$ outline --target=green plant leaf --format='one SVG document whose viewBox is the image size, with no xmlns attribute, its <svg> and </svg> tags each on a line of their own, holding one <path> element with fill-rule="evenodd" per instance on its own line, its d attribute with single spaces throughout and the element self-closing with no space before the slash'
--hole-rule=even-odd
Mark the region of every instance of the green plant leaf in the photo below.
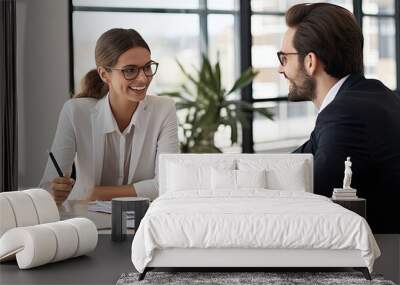
<svg viewBox="0 0 400 285">
<path fill-rule="evenodd" d="M 217 86 L 216 87 L 216 91 L 219 96 L 217 97 L 219 97 L 221 101 L 222 96 L 223 98 L 224 92 L 221 92 L 221 71 L 219 61 L 215 64 L 215 78 Z"/>
<path fill-rule="evenodd" d="M 184 92 L 185 94 L 189 95 L 190 99 L 190 100 L 194 100 L 196 99 L 196 95 L 194 94 L 192 90 L 189 89 L 186 84 L 183 84 L 181 87 L 181 88 Z"/>
<path fill-rule="evenodd" d="M 273 115 L 268 108 L 254 108 L 255 111 L 271 120 L 273 120 Z"/>
<path fill-rule="evenodd" d="M 255 107 L 250 103 L 243 101 L 235 100 L 225 101 L 225 105 L 228 105 L 232 104 L 236 106 L 236 108 L 240 109 L 244 111 L 248 111 L 257 112 L 262 115 L 272 120 L 273 119 L 273 115 L 267 108 L 259 107 Z"/>
<path fill-rule="evenodd" d="M 233 86 L 228 92 L 225 96 L 226 96 L 236 91 L 237 90 L 242 88 L 251 83 L 258 73 L 258 71 L 255 71 L 251 68 L 249 68 L 241 74 L 241 75 L 235 82 Z"/>
<path fill-rule="evenodd" d="M 207 67 L 203 64 L 200 72 L 198 75 L 199 79 L 197 80 L 191 75 L 187 73 L 182 65 L 178 62 L 178 64 L 180 68 L 186 77 L 197 87 L 198 91 L 198 93 L 196 99 L 201 104 L 205 104 L 206 107 L 208 101 L 212 101 L 217 102 L 218 95 L 215 90 L 209 87 L 209 81 L 206 76 L 207 72 Z M 210 100 L 210 99 L 214 99 L 215 100 Z"/>
<path fill-rule="evenodd" d="M 217 89 L 217 84 L 216 79 L 211 66 L 209 59 L 203 54 L 202 57 L 203 62 L 201 71 L 202 69 L 204 77 L 205 78 L 203 78 L 205 82 L 209 84 L 215 92 Z"/>
<path fill-rule="evenodd" d="M 177 102 L 175 103 L 177 111 L 178 110 L 185 109 L 196 108 L 196 104 L 193 102 L 188 101 L 186 102 Z"/>
</svg>

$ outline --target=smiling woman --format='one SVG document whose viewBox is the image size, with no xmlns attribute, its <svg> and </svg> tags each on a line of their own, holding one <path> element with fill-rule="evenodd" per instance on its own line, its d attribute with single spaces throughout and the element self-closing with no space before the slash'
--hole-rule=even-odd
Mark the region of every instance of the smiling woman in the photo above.
<svg viewBox="0 0 400 285">
<path fill-rule="evenodd" d="M 157 177 L 157 158 L 160 153 L 178 153 L 177 122 L 174 102 L 170 98 L 147 95 L 148 87 L 157 71 L 158 63 L 151 59 L 150 48 L 138 32 L 132 29 L 111 29 L 100 36 L 96 44 L 95 57 L 97 68 L 88 72 L 82 80 L 82 92 L 66 102 L 61 112 L 53 144 L 51 149 L 65 176 L 59 178 L 53 166 L 49 160 L 40 186 L 49 190 L 59 205 L 67 199 L 84 200 L 109 200 L 114 197 L 133 196 L 141 196 L 153 199 L 158 196 Z M 78 173 L 76 183 L 68 176 L 75 158 Z"/>
</svg>

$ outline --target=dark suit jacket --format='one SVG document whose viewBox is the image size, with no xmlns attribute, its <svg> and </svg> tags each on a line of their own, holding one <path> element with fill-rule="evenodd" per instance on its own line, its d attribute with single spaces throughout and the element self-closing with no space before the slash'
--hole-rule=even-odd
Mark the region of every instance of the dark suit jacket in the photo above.
<svg viewBox="0 0 400 285">
<path fill-rule="evenodd" d="M 297 153 L 312 153 L 314 157 L 314 193 L 331 197 L 333 188 L 341 188 L 343 184 L 344 172 L 344 162 L 347 156 L 351 156 L 353 177 L 351 186 L 357 189 L 359 197 L 367 198 L 367 220 L 374 233 L 400 233 L 400 97 L 389 89 L 378 80 L 365 79 L 362 75 L 352 74 L 344 83 L 333 101 L 318 115 L 315 128 L 307 142 L 296 150 Z"/>
</svg>

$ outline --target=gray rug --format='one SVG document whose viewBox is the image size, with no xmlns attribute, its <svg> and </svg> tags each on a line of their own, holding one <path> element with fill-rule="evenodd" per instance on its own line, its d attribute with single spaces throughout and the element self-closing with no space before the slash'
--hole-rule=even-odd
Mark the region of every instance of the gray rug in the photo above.
<svg viewBox="0 0 400 285">
<path fill-rule="evenodd" d="M 144 280 L 138 281 L 139 273 L 132 273 L 122 274 L 116 285 L 151 284 L 155 284 L 159 285 L 168 284 L 176 285 L 197 284 L 211 284 L 215 285 L 220 284 L 226 285 L 239 284 L 261 284 L 274 285 L 311 284 L 338 285 L 357 284 L 395 285 L 393 281 L 384 280 L 382 276 L 378 275 L 372 275 L 373 281 L 366 280 L 361 272 L 151 272 L 147 273 Z"/>
</svg>

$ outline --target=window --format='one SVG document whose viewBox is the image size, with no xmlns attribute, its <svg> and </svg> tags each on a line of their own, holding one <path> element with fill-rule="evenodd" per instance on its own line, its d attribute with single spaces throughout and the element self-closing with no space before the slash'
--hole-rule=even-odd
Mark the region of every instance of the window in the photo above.
<svg viewBox="0 0 400 285">
<path fill-rule="evenodd" d="M 364 38 L 364 55 L 365 73 L 367 77 L 378 78 L 384 82 L 390 89 L 396 89 L 400 83 L 396 81 L 396 54 L 395 33 L 395 5 L 394 0 L 367 0 L 363 2 L 362 12 L 363 10 L 363 19 L 362 23 Z"/>
<path fill-rule="evenodd" d="M 74 52 L 74 80 L 77 92 L 79 89 L 79 83 L 81 79 L 90 69 L 95 68 L 94 51 L 96 41 L 103 32 L 113 27 L 132 28 L 137 29 L 142 34 L 152 50 L 152 58 L 160 63 L 157 75 L 157 79 L 152 83 L 150 93 L 156 93 L 162 90 L 168 90 L 180 84 L 184 79 L 174 59 L 179 58 L 180 62 L 187 66 L 194 64 L 198 64 L 200 60 L 200 55 L 199 26 L 195 24 L 199 22 L 198 14 L 176 14 L 170 13 L 162 14 L 146 13 L 122 12 L 116 13 L 114 12 L 76 11 L 73 16 Z M 178 31 L 175 27 L 182 27 Z M 157 19 L 157 21 L 152 21 L 152 19 Z"/>
<path fill-rule="evenodd" d="M 287 101 L 287 82 L 277 71 L 278 63 L 276 53 L 280 48 L 282 38 L 286 28 L 284 14 L 289 6 L 305 1 L 295 0 L 150 0 L 71 0 L 72 8 L 73 72 L 75 90 L 79 91 L 79 82 L 86 72 L 95 67 L 94 58 L 95 41 L 105 31 L 113 27 L 135 28 L 142 34 L 152 50 L 152 57 L 161 64 L 158 73 L 149 91 L 155 93 L 174 90 L 185 80 L 176 63 L 175 58 L 190 70 L 194 66 L 199 66 L 202 53 L 207 53 L 213 63 L 219 57 L 221 64 L 223 85 L 230 87 L 241 71 L 249 66 L 239 66 L 248 62 L 260 72 L 253 83 L 248 95 L 241 96 L 255 105 L 269 108 L 276 118 L 271 122 L 255 113 L 248 131 L 243 130 L 243 137 L 238 145 L 230 147 L 230 128 L 221 128 L 215 136 L 216 145 L 230 152 L 265 152 L 290 151 L 307 139 L 315 124 L 316 112 L 314 105 L 310 102 L 294 103 Z M 400 11 L 400 4 L 393 0 L 332 0 L 324 1 L 340 5 L 353 12 L 363 29 L 364 37 L 364 56 L 365 72 L 367 77 L 381 79 L 389 88 L 398 89 L 400 82 Z M 250 35 L 244 35 L 241 31 L 241 23 L 251 23 Z M 251 36 L 253 45 L 246 49 L 247 39 Z M 244 13 L 240 7 L 249 9 L 249 13 Z M 241 94 L 234 94 L 238 99 Z M 306 2 L 321 2 L 316 0 Z M 247 61 L 240 57 L 247 57 Z"/>
</svg>

